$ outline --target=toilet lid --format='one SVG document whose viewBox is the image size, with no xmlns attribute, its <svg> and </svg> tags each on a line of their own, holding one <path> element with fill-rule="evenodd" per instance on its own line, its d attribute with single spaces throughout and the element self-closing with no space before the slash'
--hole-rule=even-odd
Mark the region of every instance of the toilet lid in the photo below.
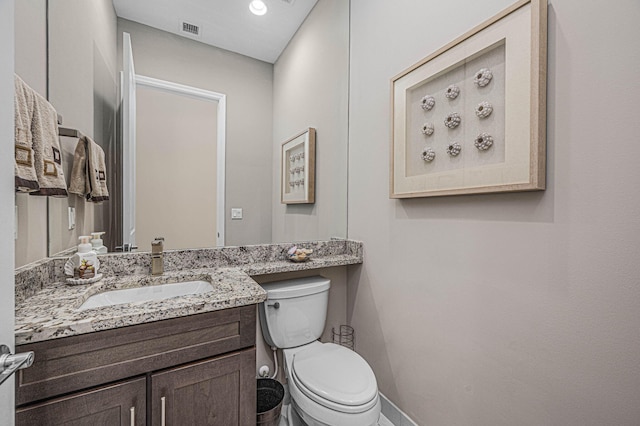
<svg viewBox="0 0 640 426">
<path fill-rule="evenodd" d="M 358 406 L 366 404 L 377 396 L 377 385 L 374 373 L 365 360 L 353 351 L 338 345 L 328 343 L 309 348 L 296 353 L 293 358 L 292 369 L 297 379 L 310 391 L 320 397 L 338 404 L 350 406 Z"/>
</svg>

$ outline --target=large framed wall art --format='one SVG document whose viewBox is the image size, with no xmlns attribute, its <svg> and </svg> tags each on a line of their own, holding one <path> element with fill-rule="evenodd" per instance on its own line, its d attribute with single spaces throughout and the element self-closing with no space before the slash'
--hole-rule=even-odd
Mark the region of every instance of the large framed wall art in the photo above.
<svg viewBox="0 0 640 426">
<path fill-rule="evenodd" d="M 395 77 L 391 81 L 392 105 L 392 130 L 390 184 L 390 198 L 430 197 L 450 195 L 541 190 L 545 189 L 546 131 L 546 64 L 547 0 L 524 0 L 513 5 L 440 49 Z"/>
<path fill-rule="evenodd" d="M 291 138 L 282 144 L 281 175 L 281 203 L 286 204 L 313 204 L 315 201 L 315 146 L 316 132 L 314 128 L 308 128 L 308 129 Z"/>
</svg>

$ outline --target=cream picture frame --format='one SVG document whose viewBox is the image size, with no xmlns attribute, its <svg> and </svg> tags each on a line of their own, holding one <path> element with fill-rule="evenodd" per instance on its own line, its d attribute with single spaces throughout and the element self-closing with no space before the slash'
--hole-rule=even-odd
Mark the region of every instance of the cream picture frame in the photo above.
<svg viewBox="0 0 640 426">
<path fill-rule="evenodd" d="M 541 190 L 545 190 L 546 140 L 546 66 L 547 44 L 547 0 L 524 0 L 516 3 L 391 79 L 392 129 L 390 164 L 390 198 L 406 198 Z M 495 67 L 491 90 L 485 90 L 473 79 L 484 66 Z M 484 120 L 479 112 L 473 113 L 483 96 L 495 104 L 491 120 Z M 484 132 L 484 127 L 491 130 L 495 144 L 483 150 L 476 141 Z M 444 93 L 454 83 L 461 87 L 460 96 L 454 101 Z M 461 123 L 452 129 L 446 121 L 453 112 Z M 430 108 L 424 106 L 420 109 L 419 96 L 429 98 Z M 422 134 L 417 130 L 423 125 Z M 418 122 L 423 116 L 424 124 Z"/>
<path fill-rule="evenodd" d="M 316 132 L 315 128 L 309 128 L 289 139 L 282 144 L 281 153 L 281 204 L 313 204 L 315 201 L 315 154 Z"/>
</svg>

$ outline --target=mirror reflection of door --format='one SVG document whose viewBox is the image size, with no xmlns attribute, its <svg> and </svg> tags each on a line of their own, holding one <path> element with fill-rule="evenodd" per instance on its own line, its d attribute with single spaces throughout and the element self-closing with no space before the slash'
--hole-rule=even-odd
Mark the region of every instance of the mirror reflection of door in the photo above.
<svg viewBox="0 0 640 426">
<path fill-rule="evenodd" d="M 141 250 L 146 250 L 155 237 L 165 237 L 165 249 L 216 247 L 216 231 L 217 128 L 218 102 L 201 99 L 138 85 L 136 96 L 137 111 L 136 116 L 136 212 L 135 217 L 136 243 Z"/>
</svg>

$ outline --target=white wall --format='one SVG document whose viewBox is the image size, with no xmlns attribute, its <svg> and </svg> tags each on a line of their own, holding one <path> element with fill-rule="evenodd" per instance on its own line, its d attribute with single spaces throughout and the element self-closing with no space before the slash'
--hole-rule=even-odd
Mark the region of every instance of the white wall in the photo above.
<svg viewBox="0 0 640 426">
<path fill-rule="evenodd" d="M 13 82 L 14 62 L 14 0 L 0 0 L 0 55 L 3 59 L 0 63 L 0 138 L 4 143 L 0 144 L 0 211 L 0 254 L 0 318 L 0 344 L 9 345 L 13 351 L 14 345 L 14 244 L 13 240 L 14 216 L 14 175 L 13 170 L 14 148 L 13 110 L 14 86 Z M 10 378 L 0 386 L 0 421 L 4 426 L 14 426 L 14 417 L 15 395 L 14 378 Z"/>
<path fill-rule="evenodd" d="M 637 105 L 640 94 L 638 75 L 640 68 L 640 3 L 634 0 L 603 3 L 574 0 L 554 0 L 549 3 L 548 104 L 548 188 L 545 192 L 403 200 L 388 199 L 388 166 L 390 125 L 389 78 L 512 3 L 508 0 L 464 1 L 352 0 L 349 186 L 349 238 L 365 241 L 365 265 L 350 269 L 348 316 L 358 335 L 357 349 L 373 366 L 381 391 L 421 425 L 640 425 L 638 398 L 640 386 L 640 288 L 637 281 L 640 274 L 640 202 L 636 191 L 640 180 Z"/>
<path fill-rule="evenodd" d="M 273 226 L 273 242 L 300 241 L 346 236 L 347 198 L 347 166 L 349 55 L 349 1 L 319 0 L 311 12 L 281 55 L 274 66 L 273 125 L 273 188 L 272 194 Z M 316 175 L 315 204 L 281 205 L 281 144 L 309 127 L 316 128 Z"/>
<path fill-rule="evenodd" d="M 271 226 L 272 112 L 273 66 L 267 63 L 123 19 L 118 19 L 118 44 L 121 49 L 123 31 L 131 34 L 136 73 L 142 75 L 187 85 L 227 95 L 226 156 L 226 214 L 225 245 L 271 243 Z M 231 207 L 243 207 L 243 220 L 230 220 Z M 149 242 L 139 241 L 140 250 L 150 250 Z"/>
</svg>

